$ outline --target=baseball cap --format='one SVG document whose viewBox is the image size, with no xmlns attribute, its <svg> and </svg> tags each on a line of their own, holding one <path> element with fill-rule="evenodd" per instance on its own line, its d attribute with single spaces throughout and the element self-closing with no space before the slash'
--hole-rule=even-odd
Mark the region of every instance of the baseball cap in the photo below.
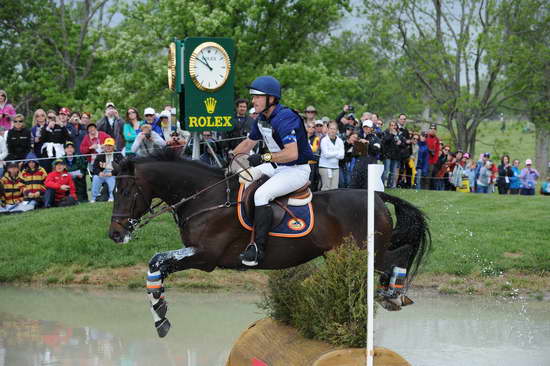
<svg viewBox="0 0 550 366">
<path fill-rule="evenodd" d="M 250 108 L 249 113 L 249 114 L 253 114 L 256 113 L 255 109 L 254 107 Z"/>
<path fill-rule="evenodd" d="M 105 109 L 110 108 L 108 107 L 116 108 L 114 103 L 112 102 L 107 102 L 105 106 Z"/>
<path fill-rule="evenodd" d="M 169 118 L 171 117 L 170 112 L 165 110 L 166 111 L 162 111 L 159 115 L 159 118 Z"/>
<path fill-rule="evenodd" d="M 59 115 L 60 114 L 70 115 L 71 114 L 71 110 L 70 109 L 66 107 L 62 107 L 59 111 Z"/>
<path fill-rule="evenodd" d="M 65 163 L 63 159 L 57 159 L 53 161 L 52 166 L 57 166 L 55 165 L 61 164 L 65 165 Z"/>
<path fill-rule="evenodd" d="M 115 145 L 115 140 L 112 138 L 106 138 L 103 144 L 104 145 L 116 146 Z"/>
<path fill-rule="evenodd" d="M 305 112 L 316 112 L 316 110 L 314 106 L 310 105 L 307 108 L 306 106 Z"/>
<path fill-rule="evenodd" d="M 323 116 L 321 119 L 321 121 L 325 122 L 323 123 L 328 123 L 330 120 L 330 118 L 326 116 Z"/>
<path fill-rule="evenodd" d="M 437 125 L 435 124 L 430 124 L 430 129 L 438 130 L 437 129 Z"/>
<path fill-rule="evenodd" d="M 467 159 L 470 158 L 470 154 L 469 153 L 465 153 L 464 152 L 463 157 Z"/>
<path fill-rule="evenodd" d="M 372 128 L 373 126 L 373 122 L 370 120 L 366 120 L 362 123 L 362 127 L 367 127 Z"/>
<path fill-rule="evenodd" d="M 315 126 L 323 126 L 324 124 L 322 120 L 316 120 L 315 122 Z"/>
<path fill-rule="evenodd" d="M 483 154 L 483 156 L 489 158 L 491 156 L 489 152 L 487 152 Z"/>
<path fill-rule="evenodd" d="M 64 145 L 64 148 L 67 148 L 69 146 L 73 146 L 74 148 L 74 143 L 71 141 L 66 141 Z"/>
<path fill-rule="evenodd" d="M 155 115 L 155 110 L 153 108 L 149 107 L 147 108 L 145 108 L 144 113 L 145 117 L 147 115 Z"/>
<path fill-rule="evenodd" d="M 526 165 L 532 165 L 532 160 L 531 159 L 527 159 L 525 162 Z"/>
</svg>

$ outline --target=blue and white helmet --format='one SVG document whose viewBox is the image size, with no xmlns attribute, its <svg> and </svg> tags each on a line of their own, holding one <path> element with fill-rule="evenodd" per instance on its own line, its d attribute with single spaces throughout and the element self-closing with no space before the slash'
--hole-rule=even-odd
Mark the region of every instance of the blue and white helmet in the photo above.
<svg viewBox="0 0 550 366">
<path fill-rule="evenodd" d="M 256 78 L 249 87 L 251 95 L 266 95 L 273 96 L 280 100 L 281 96 L 281 86 L 279 81 L 275 78 L 271 76 L 261 76 Z"/>
</svg>

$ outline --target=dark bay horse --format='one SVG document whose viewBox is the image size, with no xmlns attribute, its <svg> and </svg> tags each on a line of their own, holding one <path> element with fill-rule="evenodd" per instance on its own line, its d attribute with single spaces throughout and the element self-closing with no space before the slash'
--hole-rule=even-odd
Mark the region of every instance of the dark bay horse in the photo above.
<svg viewBox="0 0 550 366">
<path fill-rule="evenodd" d="M 153 199 L 157 198 L 169 205 L 175 205 L 185 197 L 189 197 L 210 186 L 214 186 L 176 208 L 173 213 L 180 230 L 181 239 L 185 248 L 156 254 L 149 263 L 148 289 L 157 331 L 162 338 L 168 332 L 170 325 L 165 317 L 167 308 L 163 293 L 163 281 L 171 273 L 193 268 L 208 271 L 219 268 L 244 269 L 239 255 L 250 241 L 250 232 L 244 229 L 238 221 L 235 207 L 239 185 L 237 176 L 215 185 L 225 179 L 225 170 L 209 166 L 197 161 L 178 158 L 172 149 L 165 149 L 145 158 L 125 160 L 117 167 L 117 188 L 109 234 L 110 238 L 118 243 L 126 243 L 144 214 L 148 213 Z M 322 255 L 341 243 L 346 236 L 352 236 L 361 247 L 366 246 L 367 228 L 366 222 L 367 206 L 367 194 L 365 190 L 341 189 L 314 193 L 313 204 L 315 212 L 315 226 L 311 233 L 301 238 L 270 237 L 266 247 L 265 258 L 256 269 L 281 269 L 299 265 Z M 393 266 L 406 267 L 409 283 L 428 251 L 431 240 L 424 213 L 404 200 L 380 192 L 375 197 L 375 269 L 381 273 L 381 285 L 387 285 Z M 394 204 L 397 221 L 395 227 L 391 216 L 384 202 Z"/>
</svg>

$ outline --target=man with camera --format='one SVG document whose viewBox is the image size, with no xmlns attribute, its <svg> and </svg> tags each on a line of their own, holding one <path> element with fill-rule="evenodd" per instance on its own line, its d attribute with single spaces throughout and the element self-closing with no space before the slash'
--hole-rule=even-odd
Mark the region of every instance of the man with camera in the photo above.
<svg viewBox="0 0 550 366">
<path fill-rule="evenodd" d="M 354 107 L 351 105 L 344 105 L 342 112 L 336 117 L 335 121 L 336 121 L 338 125 L 338 129 L 340 134 L 345 134 L 346 128 L 346 127 L 350 125 L 355 126 L 357 122 L 357 121 L 354 114 Z"/>
<path fill-rule="evenodd" d="M 155 151 L 155 150 L 160 149 L 165 146 L 165 142 L 158 133 L 152 131 L 152 126 L 146 121 L 141 127 L 141 131 L 136 138 L 132 146 L 132 151 L 138 156 L 145 156 L 149 155 Z"/>
<path fill-rule="evenodd" d="M 71 137 L 67 128 L 63 123 L 63 118 L 60 114 L 69 113 L 64 110 L 68 108 L 62 108 L 59 115 L 54 119 L 49 119 L 46 125 L 42 129 L 40 136 L 40 142 L 42 145 L 41 153 L 45 157 L 53 159 L 44 165 L 47 171 L 52 171 L 52 163 L 54 158 L 61 158 L 65 155 L 64 148 L 65 142 L 70 141 Z"/>
<path fill-rule="evenodd" d="M 362 122 L 362 129 L 358 137 L 353 146 L 353 150 L 352 154 L 357 158 L 352 172 L 351 181 L 349 187 L 359 189 L 367 189 L 368 167 L 369 164 L 376 164 L 381 150 L 381 141 L 374 132 L 374 123 L 370 120 L 366 120 Z"/>
</svg>

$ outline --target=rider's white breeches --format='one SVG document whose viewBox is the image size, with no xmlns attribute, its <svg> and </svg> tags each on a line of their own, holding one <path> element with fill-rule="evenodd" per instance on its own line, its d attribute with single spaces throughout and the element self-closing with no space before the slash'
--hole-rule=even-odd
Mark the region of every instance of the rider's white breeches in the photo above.
<svg viewBox="0 0 550 366">
<path fill-rule="evenodd" d="M 310 168 L 308 164 L 289 166 L 279 166 L 275 169 L 269 162 L 255 167 L 258 169 L 264 174 L 271 177 L 268 181 L 258 188 L 254 196 L 255 206 L 267 205 L 271 201 L 276 198 L 292 192 L 303 186 L 308 182 L 310 174 Z"/>
</svg>

